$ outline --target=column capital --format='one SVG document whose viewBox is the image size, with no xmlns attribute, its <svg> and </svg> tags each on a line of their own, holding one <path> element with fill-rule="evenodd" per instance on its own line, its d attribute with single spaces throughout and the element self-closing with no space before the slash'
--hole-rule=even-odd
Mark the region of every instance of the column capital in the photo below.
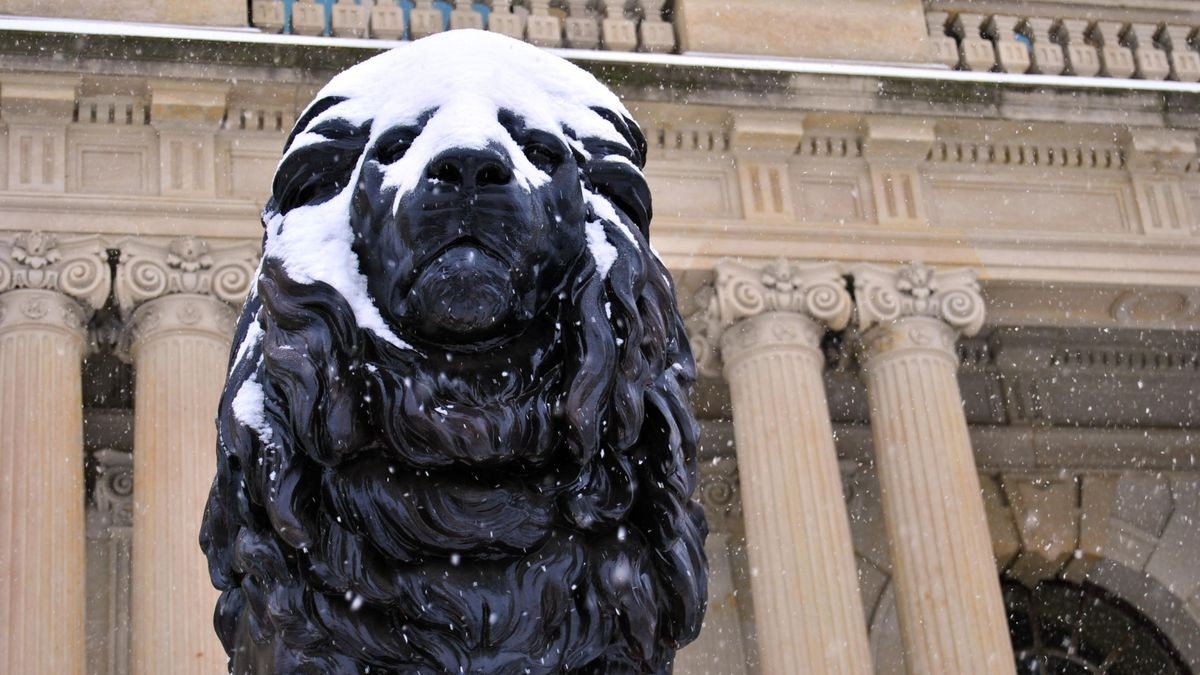
<svg viewBox="0 0 1200 675">
<path fill-rule="evenodd" d="M 116 299 L 122 313 L 128 316 L 143 303 L 160 297 L 177 294 L 204 295 L 235 306 L 242 302 L 252 286 L 260 256 L 258 244 L 246 243 L 218 246 L 196 237 L 186 236 L 168 240 L 127 239 L 117 243 L 120 254 L 116 278 Z"/>
<path fill-rule="evenodd" d="M 716 279 L 714 285 L 701 290 L 697 296 L 702 309 L 691 319 L 698 329 L 693 331 L 692 344 L 701 372 L 714 376 L 719 370 L 718 345 L 722 345 L 727 329 L 745 320 L 769 314 L 800 315 L 791 321 L 771 319 L 770 323 L 779 329 L 785 322 L 789 328 L 783 332 L 773 331 L 781 338 L 800 339 L 804 336 L 795 333 L 794 324 L 801 323 L 803 328 L 822 324 L 834 330 L 845 328 L 852 314 L 852 302 L 837 263 L 800 264 L 782 258 L 764 266 L 750 266 L 730 260 L 719 261 L 716 266 Z"/>
<path fill-rule="evenodd" d="M 140 305 L 131 316 L 126 337 L 129 354 L 136 359 L 138 349 L 148 342 L 160 337 L 179 334 L 204 335 L 220 341 L 228 342 L 233 337 L 237 316 L 236 311 L 229 305 L 211 296 L 184 293 L 163 296 Z"/>
<path fill-rule="evenodd" d="M 66 333 L 81 341 L 86 331 L 86 314 L 78 302 L 56 291 L 37 289 L 17 289 L 0 295 L 0 333 L 13 329 L 23 329 L 54 330 Z"/>
<path fill-rule="evenodd" d="M 38 231 L 0 234 L 0 293 L 21 289 L 52 291 L 79 300 L 88 310 L 99 309 L 107 300 L 111 282 L 106 248 L 100 236 L 64 237 Z"/>
<path fill-rule="evenodd" d="M 978 332 L 984 323 L 985 307 L 975 271 L 966 268 L 938 271 L 919 263 L 909 263 L 894 269 L 870 264 L 857 265 L 849 270 L 854 279 L 855 299 L 857 307 L 858 327 L 864 334 L 876 326 L 909 317 L 926 317 L 943 323 L 959 334 L 969 336 Z"/>
</svg>

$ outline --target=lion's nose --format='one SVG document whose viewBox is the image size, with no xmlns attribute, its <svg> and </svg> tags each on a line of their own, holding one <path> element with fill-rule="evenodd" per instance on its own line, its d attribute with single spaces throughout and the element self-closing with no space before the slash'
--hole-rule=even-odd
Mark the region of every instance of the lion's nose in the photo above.
<svg viewBox="0 0 1200 675">
<path fill-rule="evenodd" d="M 438 156 L 427 168 L 427 177 L 446 187 L 468 189 L 508 185 L 512 178 L 512 171 L 506 159 L 497 152 L 486 149 L 456 149 Z"/>
</svg>

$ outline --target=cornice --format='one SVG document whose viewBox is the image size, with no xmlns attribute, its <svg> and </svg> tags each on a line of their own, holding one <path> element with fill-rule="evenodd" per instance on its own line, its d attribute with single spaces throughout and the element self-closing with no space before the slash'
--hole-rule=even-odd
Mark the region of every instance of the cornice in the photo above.
<svg viewBox="0 0 1200 675">
<path fill-rule="evenodd" d="M 691 103 L 736 103 L 739 107 L 812 108 L 843 112 L 851 99 L 851 109 L 889 111 L 904 110 L 903 101 L 920 101 L 921 116 L 942 114 L 1024 119 L 1031 94 L 1044 100 L 1042 109 L 1059 110 L 1067 104 L 1078 118 L 1088 117 L 1091 109 L 1136 111 L 1148 121 L 1170 119 L 1200 127 L 1200 119 L 1170 112 L 1200 109 L 1200 84 L 1159 81 L 955 71 L 930 64 L 918 67 L 792 59 L 749 58 L 732 55 L 632 53 L 561 49 L 553 51 L 596 75 L 627 98 L 656 101 L 678 90 L 688 90 Z M 305 85 L 320 84 L 336 72 L 384 50 L 409 43 L 401 41 L 278 35 L 242 30 L 202 29 L 112 22 L 0 17 L 0 53 L 6 53 L 4 69 L 67 73 L 92 72 L 131 76 L 161 76 L 223 82 L 232 77 L 244 82 Z M 49 52 L 61 56 L 54 62 L 39 55 Z"/>
</svg>

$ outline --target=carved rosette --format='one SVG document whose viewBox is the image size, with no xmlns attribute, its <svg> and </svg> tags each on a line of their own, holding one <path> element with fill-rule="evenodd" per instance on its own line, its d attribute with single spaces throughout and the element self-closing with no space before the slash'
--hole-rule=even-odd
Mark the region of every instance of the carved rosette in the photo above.
<svg viewBox="0 0 1200 675">
<path fill-rule="evenodd" d="M 985 305 L 975 273 L 968 269 L 938 271 L 917 262 L 893 269 L 867 264 L 855 266 L 851 271 L 853 275 L 859 327 L 868 361 L 872 356 L 903 349 L 932 349 L 953 358 L 956 367 L 955 343 L 960 335 L 969 336 L 978 332 L 984 323 Z"/>
<path fill-rule="evenodd" d="M 91 311 L 102 306 L 108 297 L 110 282 L 107 254 L 100 236 L 64 237 L 36 231 L 0 235 L 0 328 L 30 323 L 61 328 L 80 334 Z"/>
<path fill-rule="evenodd" d="M 740 350 L 770 344 L 798 344 L 810 348 L 816 347 L 825 328 L 840 330 L 846 326 L 852 314 L 852 303 L 839 267 L 836 263 L 800 264 L 781 259 L 762 267 L 749 266 L 725 259 L 717 264 L 715 285 L 700 290 L 696 296 L 701 308 L 689 321 L 692 325 L 692 345 L 701 373 L 714 376 L 719 373 L 720 352 L 734 349 Z"/>
</svg>

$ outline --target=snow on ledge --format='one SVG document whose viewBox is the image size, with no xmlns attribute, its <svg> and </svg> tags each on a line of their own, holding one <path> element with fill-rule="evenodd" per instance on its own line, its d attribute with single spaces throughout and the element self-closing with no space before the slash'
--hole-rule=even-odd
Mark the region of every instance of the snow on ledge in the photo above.
<svg viewBox="0 0 1200 675">
<path fill-rule="evenodd" d="M 816 75 L 955 82 L 1061 89 L 1092 89 L 1122 91 L 1170 92 L 1200 94 L 1200 83 L 1053 75 L 1034 75 L 950 70 L 938 64 L 893 65 L 690 52 L 679 55 L 568 49 L 547 49 L 552 53 L 571 61 L 634 65 L 638 64 Z M 0 31 L 94 35 L 256 44 L 346 48 L 382 51 L 413 42 L 397 40 L 323 37 L 264 33 L 255 28 L 217 28 L 80 19 L 43 18 L 0 15 Z"/>
</svg>

